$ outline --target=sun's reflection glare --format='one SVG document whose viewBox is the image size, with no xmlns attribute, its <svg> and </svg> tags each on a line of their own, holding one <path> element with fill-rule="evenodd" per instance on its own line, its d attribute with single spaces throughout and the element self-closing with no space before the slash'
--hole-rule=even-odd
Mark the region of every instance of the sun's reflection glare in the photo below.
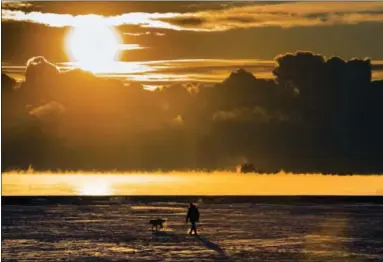
<svg viewBox="0 0 383 262">
<path fill-rule="evenodd" d="M 287 174 L 283 173 L 271 176 L 259 175 L 239 175 L 235 173 L 227 172 L 205 173 L 181 172 L 173 172 L 169 173 L 76 173 L 72 174 L 46 173 L 23 174 L 11 173 L 2 174 L 3 195 L 121 195 L 131 194 L 136 195 L 382 195 L 382 175 L 368 176 L 364 175 L 346 176 L 326 176 L 318 174 L 302 175 Z"/>
<path fill-rule="evenodd" d="M 114 175 L 99 175 L 101 176 L 95 174 L 91 175 L 81 175 L 73 180 L 76 181 L 77 195 L 93 195 L 91 196 L 113 195 L 117 193 L 122 190 L 122 192 L 134 192 L 138 188 L 144 188 L 150 185 L 155 184 L 159 186 L 163 183 L 167 183 L 175 179 L 168 177 L 152 175 L 145 175 L 133 174 L 124 176 Z"/>
<path fill-rule="evenodd" d="M 91 195 L 95 196 L 100 195 L 112 195 L 113 192 L 112 187 L 110 183 L 104 180 L 88 180 L 90 181 L 85 181 L 81 183 L 78 189 L 78 195 Z"/>
</svg>

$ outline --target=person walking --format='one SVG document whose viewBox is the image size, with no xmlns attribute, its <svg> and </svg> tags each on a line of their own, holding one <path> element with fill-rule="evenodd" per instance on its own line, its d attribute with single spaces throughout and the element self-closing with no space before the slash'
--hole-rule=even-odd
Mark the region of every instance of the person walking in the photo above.
<svg viewBox="0 0 383 262">
<path fill-rule="evenodd" d="M 190 228 L 189 234 L 191 235 L 194 230 L 195 235 L 199 235 L 197 233 L 196 223 L 199 222 L 199 211 L 196 205 L 192 203 L 191 202 L 187 213 L 186 220 L 186 222 L 187 224 L 190 219 L 191 226 L 191 230 Z"/>
</svg>

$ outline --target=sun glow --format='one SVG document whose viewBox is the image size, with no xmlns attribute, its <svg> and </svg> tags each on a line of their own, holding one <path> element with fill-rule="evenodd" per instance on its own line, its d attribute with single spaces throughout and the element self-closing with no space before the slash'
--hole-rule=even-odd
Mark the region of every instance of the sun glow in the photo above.
<svg viewBox="0 0 383 262">
<path fill-rule="evenodd" d="M 117 60 L 119 55 L 121 40 L 119 34 L 113 28 L 109 27 L 101 22 L 94 21 L 91 23 L 84 23 L 74 26 L 67 36 L 66 47 L 68 53 L 72 61 L 80 68 L 96 73 L 103 69 L 105 64 L 110 64 Z"/>
<path fill-rule="evenodd" d="M 81 195 L 89 195 L 93 196 L 106 195 L 111 195 L 112 191 L 111 184 L 107 181 L 100 179 L 99 180 L 95 179 L 87 182 L 83 181 L 85 182 L 78 188 L 78 194 Z"/>
</svg>

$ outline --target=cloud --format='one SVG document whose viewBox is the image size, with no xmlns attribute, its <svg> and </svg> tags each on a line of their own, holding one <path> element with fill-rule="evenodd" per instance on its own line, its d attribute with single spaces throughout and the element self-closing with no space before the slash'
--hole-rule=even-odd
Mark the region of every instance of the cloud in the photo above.
<svg viewBox="0 0 383 262">
<path fill-rule="evenodd" d="M 99 74 L 104 76 L 135 80 L 150 85 L 165 85 L 174 82 L 192 82 L 194 81 L 206 83 L 217 83 L 223 80 L 233 71 L 239 68 L 243 68 L 261 78 L 273 79 L 272 71 L 275 66 L 275 61 L 270 60 L 248 59 L 182 59 L 178 60 L 164 60 L 144 62 L 122 62 L 117 66 L 109 66 L 105 68 L 111 70 Z M 372 61 L 373 79 L 378 79 L 383 71 L 381 68 L 382 61 Z"/>
<path fill-rule="evenodd" d="M 3 21 L 25 21 L 43 24 L 54 27 L 76 26 L 81 23 L 90 23 L 93 21 L 101 21 L 106 24 L 111 26 L 134 25 L 144 28 L 160 28 L 181 31 L 181 30 L 198 31 L 223 31 L 241 28 L 249 28 L 271 26 L 287 28 L 299 26 L 316 26 L 340 24 L 355 24 L 369 22 L 374 22 L 381 23 L 383 20 L 383 2 L 355 2 L 345 5 L 339 2 L 312 3 L 306 2 L 288 2 L 290 3 L 268 4 L 251 4 L 243 6 L 228 5 L 226 8 L 218 10 L 216 9 L 192 12 L 193 13 L 179 13 L 175 12 L 161 13 L 132 12 L 114 16 L 88 15 L 77 15 L 34 12 L 25 12 L 17 10 L 3 9 L 2 14 Z"/>
<path fill-rule="evenodd" d="M 181 115 L 177 115 L 173 120 L 174 123 L 178 125 L 182 125 L 184 122 L 184 121 Z"/>
<path fill-rule="evenodd" d="M 145 31 L 147 32 L 137 33 L 132 33 L 126 32 L 122 33 L 125 35 L 132 36 L 147 36 L 151 35 L 158 36 L 163 36 L 167 35 L 165 33 L 155 32 Z"/>
<path fill-rule="evenodd" d="M 177 60 L 140 61 L 132 62 L 119 62 L 105 63 L 95 75 L 121 79 L 128 79 L 138 81 L 153 88 L 156 86 L 166 85 L 175 82 L 188 82 L 217 83 L 223 80 L 233 71 L 239 68 L 243 68 L 254 74 L 259 78 L 273 78 L 272 71 L 275 66 L 275 61 L 271 60 L 247 59 L 181 59 Z M 371 61 L 372 65 L 372 77 L 374 80 L 383 78 L 383 61 Z M 6 73 L 20 76 L 24 76 L 25 66 L 16 66 L 3 64 L 2 69 Z M 59 63 L 54 66 L 63 71 L 77 67 L 76 63 L 69 63 Z M 138 47 L 134 43 L 126 46 L 130 50 L 144 47 Z"/>
<path fill-rule="evenodd" d="M 11 77 L 6 74 L 2 73 L 1 76 L 1 92 L 7 92 L 12 91 L 15 86 L 17 85 L 17 81 Z"/>
<path fill-rule="evenodd" d="M 213 121 L 243 121 L 247 122 L 251 121 L 262 122 L 268 122 L 274 117 L 267 113 L 265 109 L 259 106 L 254 106 L 256 107 L 250 107 L 238 108 L 231 110 L 221 110 L 214 113 L 212 117 Z"/>
<path fill-rule="evenodd" d="M 41 120 L 46 121 L 55 120 L 65 112 L 65 107 L 61 104 L 57 102 L 53 101 L 50 102 L 45 104 L 34 108 L 29 111 L 29 115 L 33 116 Z"/>
<path fill-rule="evenodd" d="M 8 9 L 15 10 L 19 9 L 26 10 L 30 9 L 33 5 L 34 6 L 33 4 L 29 2 L 13 1 L 2 1 L 1 4 L 1 8 L 4 9 Z"/>
<path fill-rule="evenodd" d="M 141 61 L 133 62 L 118 62 L 106 63 L 97 74 L 107 76 L 121 78 L 133 77 L 144 78 L 146 74 L 149 79 L 152 74 L 153 78 L 160 77 L 166 77 L 168 75 L 175 78 L 183 76 L 187 79 L 189 74 L 192 78 L 193 75 L 205 75 L 207 81 L 215 80 L 216 81 L 220 81 L 228 75 L 232 71 L 240 67 L 244 68 L 250 71 L 258 74 L 269 73 L 273 67 L 275 63 L 274 61 L 254 59 L 180 59 L 176 60 Z M 4 65 L 2 69 L 6 72 L 18 73 L 22 74 L 25 70 L 25 66 Z M 67 70 L 76 67 L 76 63 L 70 62 L 65 63 L 59 63 L 54 65 L 61 70 Z M 134 49 L 139 46 L 132 44 L 126 47 Z"/>
<path fill-rule="evenodd" d="M 182 59 L 178 60 L 165 60 L 138 62 L 123 62 L 105 67 L 106 70 L 98 75 L 112 77 L 125 78 L 141 82 L 147 85 L 158 85 L 169 84 L 172 82 L 189 82 L 194 81 L 208 83 L 216 83 L 221 81 L 232 71 L 240 67 L 244 68 L 254 73 L 261 77 L 272 77 L 270 72 L 274 65 L 273 61 L 253 59 L 234 59 L 230 60 L 220 59 Z"/>
<path fill-rule="evenodd" d="M 378 61 L 372 61 L 372 70 L 381 71 L 383 71 L 383 61 L 376 60 Z"/>
<path fill-rule="evenodd" d="M 59 70 L 56 66 L 45 59 L 44 57 L 40 56 L 36 56 L 36 57 L 29 58 L 26 64 L 26 69 L 32 68 L 38 66 L 53 68 L 56 70 Z"/>
<path fill-rule="evenodd" d="M 221 168 L 232 156 L 243 156 L 251 162 L 256 161 L 257 168 L 267 170 L 283 169 L 295 172 L 375 172 L 383 170 L 382 158 L 383 154 L 383 126 L 381 101 L 383 97 L 383 81 L 371 81 L 372 66 L 370 59 L 354 59 L 346 61 L 338 57 L 326 58 L 313 52 L 299 52 L 277 56 L 274 65 L 276 80 L 261 79 L 242 69 L 231 72 L 225 80 L 209 87 L 196 83 L 171 85 L 155 91 L 146 91 L 140 83 L 132 82 L 128 85 L 118 80 L 101 78 L 78 69 L 60 73 L 43 57 L 36 57 L 28 61 L 28 68 L 34 68 L 37 80 L 21 86 L 18 92 L 4 92 L 5 112 L 11 112 L 8 117 L 11 121 L 4 121 L 3 152 L 9 158 L 2 162 L 5 167 L 12 165 L 28 165 L 67 169 L 77 168 L 89 163 L 91 169 L 152 169 L 205 168 L 212 169 Z M 211 67 L 213 62 L 220 66 L 230 66 L 233 61 L 221 60 L 214 61 L 192 61 L 202 67 Z M 35 156 L 13 153 L 25 149 L 25 143 Z M 165 68 L 171 65 L 171 61 L 151 62 Z M 29 118 L 25 117 L 25 105 L 33 104 L 33 108 L 27 112 Z M 188 60 L 173 62 L 178 66 L 187 66 Z M 55 156 L 52 152 L 60 152 L 60 157 Z M 300 92 L 293 92 L 291 84 Z M 31 117 L 42 121 L 29 121 Z M 52 68 L 57 74 L 45 69 Z M 24 132 L 12 132 L 17 129 Z M 40 79 L 51 79 L 47 82 Z"/>
<path fill-rule="evenodd" d="M 138 44 L 120 44 L 119 49 L 122 50 L 136 50 L 145 49 L 146 47 L 141 46 Z"/>
<path fill-rule="evenodd" d="M 162 28 L 179 30 L 179 28 L 170 24 L 155 19 L 166 18 L 178 15 L 175 13 L 142 13 L 138 12 L 134 13 L 128 13 L 117 16 L 113 16 L 105 17 L 101 15 L 92 14 L 86 15 L 57 14 L 53 13 L 31 12 L 25 12 L 16 10 L 2 9 L 2 21 L 22 21 L 47 25 L 53 27 L 64 27 L 77 26 L 85 23 L 90 25 L 96 23 L 103 23 L 110 26 L 135 25 L 143 27 Z"/>
<path fill-rule="evenodd" d="M 38 56 L 37 57 L 33 57 L 27 61 L 25 72 L 25 76 L 26 84 L 29 85 L 29 84 L 33 86 L 40 84 L 46 85 L 45 84 L 54 82 L 55 78 L 59 75 L 60 71 L 58 67 L 51 63 L 47 61 L 44 57 Z"/>
<path fill-rule="evenodd" d="M 125 35 L 132 36 L 138 36 L 149 35 L 152 33 L 148 31 L 147 32 L 139 33 L 130 33 L 126 32 L 122 33 Z"/>
<path fill-rule="evenodd" d="M 383 17 L 383 3 L 350 3 L 348 6 L 341 3 L 308 3 L 301 2 L 299 3 L 286 3 L 267 5 L 256 5 L 241 7 L 237 7 L 219 11 L 207 11 L 185 14 L 167 18 L 161 20 L 188 30 L 201 31 L 224 31 L 239 28 L 246 28 L 270 26 L 275 26 L 287 28 L 298 26 L 311 26 L 341 24 L 355 24 L 363 22 L 381 22 Z"/>
<path fill-rule="evenodd" d="M 239 120 L 241 116 L 243 118 L 244 118 L 247 112 L 248 115 L 250 113 L 249 110 L 250 109 L 245 109 L 236 109 L 227 111 L 223 111 L 221 110 L 213 114 L 212 119 L 215 121 L 232 121 Z"/>
<path fill-rule="evenodd" d="M 209 21 L 208 19 L 204 17 L 200 17 L 192 15 L 188 16 L 189 15 L 178 15 L 173 17 L 161 19 L 159 20 L 163 21 L 168 22 L 174 25 L 176 25 L 186 29 L 189 27 L 196 28 L 197 31 L 199 27 L 201 27 Z"/>
</svg>

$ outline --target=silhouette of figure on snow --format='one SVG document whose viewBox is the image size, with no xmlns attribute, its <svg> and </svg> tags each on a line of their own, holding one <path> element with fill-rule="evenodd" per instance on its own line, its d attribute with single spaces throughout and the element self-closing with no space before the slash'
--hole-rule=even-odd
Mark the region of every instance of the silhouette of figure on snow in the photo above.
<svg viewBox="0 0 383 262">
<path fill-rule="evenodd" d="M 186 220 L 186 224 L 190 219 L 191 226 L 191 230 L 190 228 L 189 234 L 191 235 L 194 230 L 195 235 L 197 235 L 196 222 L 199 222 L 199 211 L 197 207 L 192 203 L 190 203 L 190 206 L 187 213 Z"/>
</svg>

